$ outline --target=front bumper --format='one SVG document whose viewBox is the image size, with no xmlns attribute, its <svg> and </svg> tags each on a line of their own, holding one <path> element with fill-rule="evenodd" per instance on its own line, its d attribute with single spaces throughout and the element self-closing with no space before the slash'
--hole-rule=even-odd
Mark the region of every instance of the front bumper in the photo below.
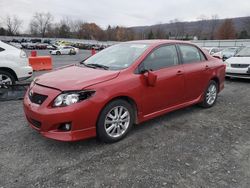
<svg viewBox="0 0 250 188">
<path fill-rule="evenodd" d="M 27 92 L 24 99 L 24 111 L 29 124 L 32 128 L 36 130 L 42 135 L 49 138 L 61 141 L 75 141 L 85 139 L 96 136 L 96 121 L 98 117 L 99 111 L 90 99 L 65 107 L 52 108 L 51 103 L 57 95 L 61 93 L 60 91 L 36 85 L 32 89 L 33 92 L 45 95 L 48 95 L 47 99 L 40 105 L 31 102 Z M 71 131 L 63 131 L 59 129 L 61 124 L 71 122 Z"/>
<path fill-rule="evenodd" d="M 226 76 L 231 77 L 239 78 L 250 79 L 250 67 L 244 68 L 235 68 L 227 66 L 226 69 Z"/>
</svg>

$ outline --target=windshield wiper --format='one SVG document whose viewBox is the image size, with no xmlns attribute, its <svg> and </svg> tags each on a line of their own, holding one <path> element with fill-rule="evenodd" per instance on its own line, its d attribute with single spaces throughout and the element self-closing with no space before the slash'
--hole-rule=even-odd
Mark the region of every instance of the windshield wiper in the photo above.
<svg viewBox="0 0 250 188">
<path fill-rule="evenodd" d="M 104 65 L 98 64 L 93 64 L 95 63 L 91 64 L 81 63 L 82 64 L 86 66 L 86 67 L 97 68 L 101 68 L 107 70 L 109 69 L 109 67 Z"/>
</svg>

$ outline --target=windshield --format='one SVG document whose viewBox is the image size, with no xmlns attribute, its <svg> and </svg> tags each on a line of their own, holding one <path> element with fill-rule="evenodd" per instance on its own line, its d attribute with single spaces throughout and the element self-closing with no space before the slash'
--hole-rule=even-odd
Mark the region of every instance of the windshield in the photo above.
<svg viewBox="0 0 250 188">
<path fill-rule="evenodd" d="M 227 52 L 232 52 L 232 53 L 237 51 L 237 48 L 227 48 L 222 51 Z"/>
<path fill-rule="evenodd" d="M 246 56 L 250 56 L 250 47 L 245 47 L 247 48 L 244 48 L 235 55 L 237 56 L 241 56 L 242 57 Z"/>
<path fill-rule="evenodd" d="M 124 69 L 128 67 L 132 64 L 134 63 L 134 61 L 142 55 L 148 47 L 148 45 L 146 44 L 135 44 L 124 43 L 116 45 L 115 45 L 105 49 L 105 50 L 99 52 L 93 56 L 84 61 L 84 64 L 89 65 L 93 64 L 98 65 L 105 67 L 110 70 L 119 70 Z"/>
</svg>

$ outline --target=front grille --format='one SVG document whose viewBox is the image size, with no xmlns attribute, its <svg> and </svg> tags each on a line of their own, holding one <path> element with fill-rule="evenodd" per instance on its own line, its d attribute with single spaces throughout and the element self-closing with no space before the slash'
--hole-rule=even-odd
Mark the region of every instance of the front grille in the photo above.
<svg viewBox="0 0 250 188">
<path fill-rule="evenodd" d="M 250 64 L 231 64 L 231 67 L 236 68 L 246 68 L 250 66 Z"/>
<path fill-rule="evenodd" d="M 39 128 L 40 130 L 41 126 L 41 122 L 33 119 L 31 118 L 29 118 L 31 124 L 37 128 Z"/>
<path fill-rule="evenodd" d="M 226 76 L 230 76 L 243 77 L 249 77 L 250 79 L 250 74 L 245 74 L 231 73 L 226 73 Z"/>
<path fill-rule="evenodd" d="M 30 91 L 29 96 L 29 98 L 31 102 L 37 104 L 41 105 L 47 98 L 49 96 L 39 94 L 37 93 L 31 93 Z"/>
</svg>

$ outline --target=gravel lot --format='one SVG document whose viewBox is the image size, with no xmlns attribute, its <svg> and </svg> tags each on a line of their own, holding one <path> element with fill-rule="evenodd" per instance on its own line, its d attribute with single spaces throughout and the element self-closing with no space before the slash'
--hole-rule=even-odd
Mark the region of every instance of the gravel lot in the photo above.
<svg viewBox="0 0 250 188">
<path fill-rule="evenodd" d="M 201 187 L 250 188 L 250 182 L 250 81 L 238 80 L 227 80 L 224 91 L 220 94 L 217 103 L 213 108 L 205 109 L 195 106 L 176 111 L 134 127 L 130 134 L 123 140 L 114 144 L 106 144 L 100 143 L 94 139 L 71 143 L 58 142 L 44 138 L 35 131 L 29 128 L 24 117 L 21 101 L 0 102 L 0 187 L 118 187 L 179 187 L 183 188 L 194 187 Z M 54 57 L 55 67 L 69 62 L 77 62 L 82 55 L 66 56 Z M 85 51 L 80 53 L 86 55 Z"/>
</svg>

